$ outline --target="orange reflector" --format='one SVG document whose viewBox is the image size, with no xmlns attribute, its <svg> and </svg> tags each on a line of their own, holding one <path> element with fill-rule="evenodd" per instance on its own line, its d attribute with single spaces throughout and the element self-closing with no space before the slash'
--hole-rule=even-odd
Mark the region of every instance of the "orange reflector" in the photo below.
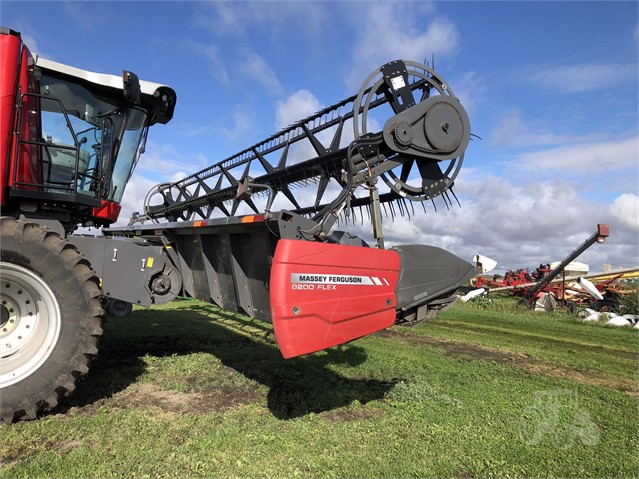
<svg viewBox="0 0 639 479">
<path fill-rule="evenodd" d="M 242 218 L 241 222 L 244 223 L 248 223 L 264 221 L 264 215 L 247 215 Z"/>
<path fill-rule="evenodd" d="M 195 221 L 193 226 L 196 227 L 206 226 L 207 224 L 207 222 L 205 221 Z"/>
</svg>

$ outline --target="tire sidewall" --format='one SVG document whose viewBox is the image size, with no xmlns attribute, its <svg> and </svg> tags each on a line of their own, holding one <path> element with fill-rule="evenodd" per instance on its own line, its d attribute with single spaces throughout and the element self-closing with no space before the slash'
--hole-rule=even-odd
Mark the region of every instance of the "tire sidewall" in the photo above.
<svg viewBox="0 0 639 479">
<path fill-rule="evenodd" d="M 84 286 L 74 273 L 73 268 L 76 263 L 65 262 L 63 258 L 46 247 L 43 242 L 29 241 L 25 238 L 4 237 L 0 254 L 3 262 L 8 262 L 21 266 L 34 272 L 50 287 L 54 294 L 60 310 L 60 328 L 58 337 L 50 354 L 41 366 L 24 379 L 1 390 L 2 406 L 7 405 L 17 410 L 21 405 L 27 407 L 29 403 L 36 404 L 48 400 L 50 396 L 61 384 L 69 383 L 70 367 L 82 360 L 83 353 L 81 345 L 89 334 L 88 325 L 82 318 L 86 318 L 91 310 L 90 303 L 91 298 L 87 297 Z"/>
</svg>

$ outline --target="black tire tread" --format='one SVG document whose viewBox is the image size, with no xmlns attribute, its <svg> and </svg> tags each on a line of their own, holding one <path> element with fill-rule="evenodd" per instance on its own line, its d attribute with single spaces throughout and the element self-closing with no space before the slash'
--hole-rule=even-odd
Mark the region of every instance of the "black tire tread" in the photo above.
<svg viewBox="0 0 639 479">
<path fill-rule="evenodd" d="M 81 343 L 77 345 L 79 354 L 74 355 L 74 362 L 58 375 L 51 390 L 36 392 L 18 404 L 8 404 L 1 402 L 0 419 L 7 424 L 22 419 L 35 419 L 38 414 L 54 408 L 58 403 L 60 398 L 68 395 L 74 391 L 78 380 L 88 373 L 91 360 L 97 355 L 99 340 L 103 332 L 102 327 L 104 313 L 101 305 L 99 281 L 88 261 L 75 246 L 54 232 L 28 221 L 6 217 L 1 219 L 0 228 L 3 237 L 13 237 L 24 243 L 32 242 L 40 245 L 52 254 L 61 258 L 67 270 L 82 286 L 82 291 L 78 293 L 83 295 L 88 306 L 81 321 L 84 333 Z"/>
</svg>

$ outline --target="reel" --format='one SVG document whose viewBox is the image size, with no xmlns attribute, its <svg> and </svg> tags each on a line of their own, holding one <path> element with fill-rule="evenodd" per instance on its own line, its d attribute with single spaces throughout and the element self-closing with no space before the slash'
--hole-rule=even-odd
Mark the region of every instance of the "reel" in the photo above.
<svg viewBox="0 0 639 479">
<path fill-rule="evenodd" d="M 390 204 L 390 214 L 394 216 L 392 203 L 397 203 L 401 212 L 408 211 L 405 201 L 425 202 L 441 195 L 447 206 L 452 203 L 447 190 L 455 196 L 452 187 L 463 163 L 464 152 L 470 140 L 470 123 L 467 113 L 448 85 L 433 69 L 416 62 L 398 60 L 383 65 L 372 72 L 357 93 L 289 126 L 277 133 L 227 158 L 176 182 L 159 184 L 148 193 L 144 203 L 144 214 L 131 219 L 135 222 L 146 220 L 189 221 L 195 218 L 209 219 L 214 215 L 229 217 L 235 216 L 241 201 L 258 214 L 259 210 L 252 200 L 252 196 L 268 194 L 269 202 L 280 192 L 291 202 L 295 213 L 317 219 L 328 214 L 334 217 L 345 215 L 355 207 L 368 208 L 374 203 Z M 334 200 L 327 204 L 320 203 L 331 178 L 343 189 Z M 352 121 L 354 140 L 347 146 L 341 146 L 343 128 L 347 121 Z M 308 197 L 295 192 L 295 188 L 305 188 L 310 184 L 318 185 L 311 204 Z M 380 191 L 377 200 L 370 193 L 379 175 L 390 191 Z M 358 198 L 354 193 L 362 185 L 369 195 Z M 331 220 L 321 224 L 327 229 Z"/>
<path fill-rule="evenodd" d="M 386 122 L 383 129 L 384 142 L 395 154 L 387 158 L 397 163 L 395 167 L 380 175 L 387 186 L 398 195 L 412 201 L 425 201 L 446 193 L 453 185 L 463 163 L 464 153 L 470 139 L 470 121 L 465 110 L 448 85 L 440 75 L 425 65 L 415 62 L 398 60 L 384 65 L 372 72 L 360 89 L 353 107 L 354 116 L 353 120 L 354 138 L 360 138 L 370 134 L 369 125 L 373 122 L 368 118 L 371 110 L 383 97 L 394 113 Z M 417 175 L 412 171 L 417 163 Z"/>
</svg>

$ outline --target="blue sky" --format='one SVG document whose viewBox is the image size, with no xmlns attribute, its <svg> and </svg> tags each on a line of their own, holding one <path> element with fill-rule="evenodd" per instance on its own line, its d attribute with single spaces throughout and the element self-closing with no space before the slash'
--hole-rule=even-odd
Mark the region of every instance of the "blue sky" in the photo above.
<svg viewBox="0 0 639 479">
<path fill-rule="evenodd" d="M 502 270 L 562 259 L 595 231 L 596 223 L 610 223 L 612 236 L 606 244 L 594 246 L 580 258 L 598 272 L 604 263 L 625 267 L 639 265 L 638 83 L 637 72 L 639 34 L 637 2 L 255 2 L 16 2 L 4 0 L 0 6 L 0 23 L 21 32 L 32 50 L 47 58 L 97 72 L 118 74 L 124 67 L 137 73 L 141 78 L 170 85 L 179 93 L 174 121 L 151 130 L 149 145 L 124 199 L 125 215 L 141 208 L 142 199 L 152 184 L 177 178 L 218 161 L 266 137 L 291 122 L 354 93 L 373 69 L 396 58 L 420 61 L 435 55 L 435 68 L 448 81 L 469 112 L 473 132 L 483 139 L 471 142 L 455 190 L 463 206 L 386 222 L 388 239 L 395 243 L 426 243 L 443 247 L 469 260 L 478 252 L 497 260 Z"/>
</svg>

